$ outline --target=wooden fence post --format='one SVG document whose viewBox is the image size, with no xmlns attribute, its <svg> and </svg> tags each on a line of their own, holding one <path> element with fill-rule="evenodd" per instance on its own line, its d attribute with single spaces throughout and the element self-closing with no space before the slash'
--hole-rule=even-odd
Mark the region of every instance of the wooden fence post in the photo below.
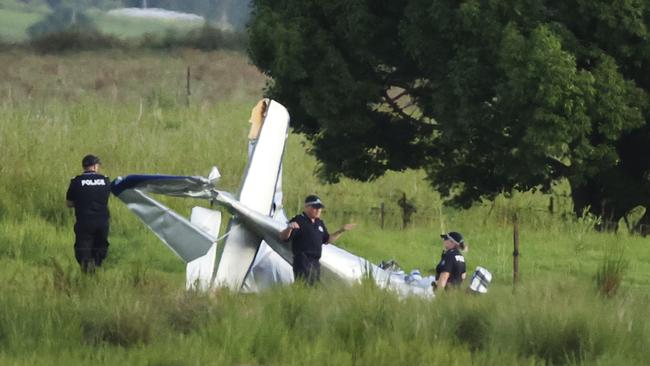
<svg viewBox="0 0 650 366">
<path fill-rule="evenodd" d="M 190 66 L 187 67 L 186 78 L 186 104 L 189 108 L 190 104 L 191 88 L 190 86 L 191 74 Z"/>
<path fill-rule="evenodd" d="M 513 240 L 514 244 L 513 259 L 513 289 L 519 281 L 519 254 L 520 256 L 519 247 L 519 227 L 517 215 L 515 214 L 513 218 Z"/>
</svg>

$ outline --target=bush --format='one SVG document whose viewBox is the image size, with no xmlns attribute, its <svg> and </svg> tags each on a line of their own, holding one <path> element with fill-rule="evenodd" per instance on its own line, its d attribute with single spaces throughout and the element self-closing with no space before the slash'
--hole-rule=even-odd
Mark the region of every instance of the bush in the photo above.
<svg viewBox="0 0 650 366">
<path fill-rule="evenodd" d="M 240 32 L 224 31 L 206 24 L 204 27 L 180 34 L 175 31 L 169 30 L 162 36 L 158 36 L 151 34 L 145 34 L 141 40 L 140 45 L 145 48 L 160 49 L 191 48 L 206 51 L 225 49 L 242 51 L 246 49 L 247 41 L 246 35 Z"/>
<path fill-rule="evenodd" d="M 120 39 L 113 36 L 101 33 L 90 20 L 84 21 L 78 19 L 86 19 L 78 15 L 77 22 L 71 23 L 64 15 L 51 20 L 45 20 L 34 25 L 28 31 L 31 37 L 27 44 L 35 50 L 42 53 L 51 53 L 71 51 L 111 49 L 109 48 L 128 49 L 133 47 L 134 42 Z M 171 29 L 161 35 L 148 33 L 144 34 L 136 43 L 142 48 L 158 50 L 168 50 L 184 48 L 190 48 L 204 51 L 225 50 L 245 51 L 247 47 L 247 38 L 245 33 L 241 32 L 226 31 L 207 25 L 183 34 Z M 0 50 L 11 47 L 0 40 Z"/>
<path fill-rule="evenodd" d="M 1 37 L 0 38 L 0 52 L 4 51 L 9 49 L 11 45 Z"/>
<path fill-rule="evenodd" d="M 245 50 L 246 46 L 246 38 L 244 33 L 240 33 L 229 31 L 224 31 L 207 25 L 201 28 L 193 30 L 188 33 L 186 37 L 185 43 L 191 47 L 202 50 L 216 50 L 220 49 L 241 50 Z"/>
<path fill-rule="evenodd" d="M 27 29 L 27 32 L 31 38 L 38 38 L 45 34 L 64 32 L 68 31 L 71 29 L 76 29 L 83 31 L 95 32 L 96 28 L 94 22 L 82 12 L 73 9 L 68 7 L 58 7 L 51 13 L 42 20 L 34 24 Z"/>
<path fill-rule="evenodd" d="M 120 47 L 125 47 L 124 43 L 116 38 L 111 36 L 105 35 L 96 31 L 83 31 L 78 28 L 70 28 L 70 29 L 59 32 L 45 34 L 32 39 L 30 42 L 31 47 L 37 51 L 43 53 L 52 53 L 70 51 L 91 50 L 106 49 Z"/>
</svg>

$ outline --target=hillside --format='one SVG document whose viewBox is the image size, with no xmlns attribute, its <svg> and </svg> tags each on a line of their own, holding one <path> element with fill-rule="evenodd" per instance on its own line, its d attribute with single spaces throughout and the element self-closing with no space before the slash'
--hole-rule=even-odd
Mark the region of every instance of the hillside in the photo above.
<svg viewBox="0 0 650 366">
<path fill-rule="evenodd" d="M 95 24 L 98 30 L 103 33 L 125 39 L 141 37 L 146 34 L 163 34 L 166 32 L 185 32 L 202 26 L 204 22 L 193 20 L 181 20 L 159 19 L 152 18 L 148 19 L 115 15 L 110 15 L 106 12 L 98 10 L 91 10 L 88 14 Z M 27 29 L 32 25 L 43 19 L 49 13 L 45 10 L 13 10 L 0 8 L 0 39 L 6 42 L 21 42 L 28 39 Z"/>
<path fill-rule="evenodd" d="M 186 32 L 201 26 L 206 22 L 213 26 L 222 29 L 241 31 L 249 16 L 250 9 L 247 1 L 220 0 L 216 1 L 158 1 L 152 0 L 141 2 L 113 0 L 86 2 L 52 2 L 50 7 L 46 1 L 38 0 L 27 1 L 11 0 L 0 0 L 0 40 L 7 42 L 22 42 L 28 38 L 28 28 L 46 17 L 53 12 L 72 7 L 76 4 L 77 12 L 88 17 L 100 32 L 122 38 L 134 38 L 147 34 L 159 34 L 167 32 Z M 136 5 L 143 8 L 132 8 Z"/>
</svg>

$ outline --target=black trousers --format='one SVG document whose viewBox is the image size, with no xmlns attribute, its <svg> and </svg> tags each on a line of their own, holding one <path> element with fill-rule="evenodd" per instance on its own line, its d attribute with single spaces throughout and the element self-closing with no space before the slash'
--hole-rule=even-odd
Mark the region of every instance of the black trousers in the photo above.
<svg viewBox="0 0 650 366">
<path fill-rule="evenodd" d="M 295 281 L 304 281 L 307 285 L 312 286 L 320 281 L 320 266 L 319 259 L 308 256 L 303 253 L 299 253 L 294 255 L 293 266 L 293 270 Z"/>
<path fill-rule="evenodd" d="M 76 238 L 74 247 L 76 259 L 81 266 L 82 270 L 86 271 L 90 263 L 97 267 L 101 266 L 102 262 L 106 258 L 109 244 L 108 240 L 109 228 L 109 221 L 99 221 L 77 222 L 74 227 L 75 234 Z"/>
</svg>

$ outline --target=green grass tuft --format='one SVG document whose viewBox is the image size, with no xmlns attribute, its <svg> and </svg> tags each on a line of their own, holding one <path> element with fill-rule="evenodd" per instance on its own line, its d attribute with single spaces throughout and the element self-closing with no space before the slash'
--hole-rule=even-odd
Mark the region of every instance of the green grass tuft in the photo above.
<svg viewBox="0 0 650 366">
<path fill-rule="evenodd" d="M 129 347 L 147 344 L 151 341 L 153 330 L 152 319 L 144 314 L 140 311 L 135 311 L 129 308 L 123 308 L 116 312 L 106 309 L 94 309 L 80 315 L 81 319 L 81 324 L 82 342 L 87 345 L 94 346 L 99 346 L 105 343 L 114 346 Z"/>
<path fill-rule="evenodd" d="M 610 298 L 616 295 L 623 281 L 625 273 L 629 267 L 629 261 L 625 259 L 623 247 L 616 250 L 606 250 L 603 256 L 602 262 L 599 266 L 595 276 L 595 280 L 596 286 L 600 294 Z"/>
</svg>

